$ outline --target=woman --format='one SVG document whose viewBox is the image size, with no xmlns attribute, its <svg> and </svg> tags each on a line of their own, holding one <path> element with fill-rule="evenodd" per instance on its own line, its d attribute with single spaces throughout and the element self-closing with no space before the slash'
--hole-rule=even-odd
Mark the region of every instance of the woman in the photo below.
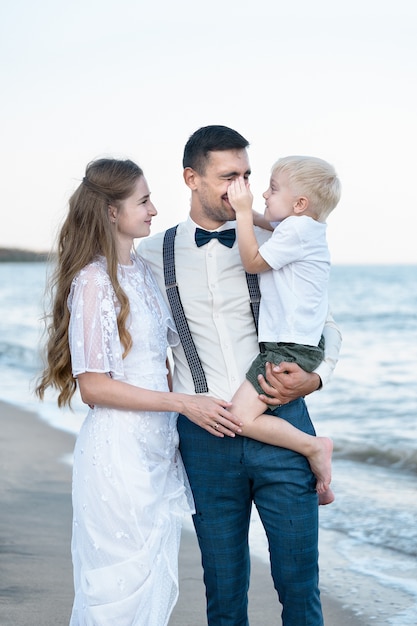
<svg viewBox="0 0 417 626">
<path fill-rule="evenodd" d="M 178 341 L 174 325 L 149 269 L 133 252 L 134 239 L 149 235 L 152 217 L 157 213 L 151 201 L 149 189 L 141 169 L 129 160 L 101 159 L 88 164 L 84 179 L 70 199 L 68 214 L 59 236 L 57 267 L 52 281 L 53 307 L 48 332 L 47 363 L 36 391 L 41 399 L 49 386 L 59 389 L 58 406 L 69 405 L 78 385 L 83 401 L 91 407 L 79 433 L 74 452 L 73 479 L 73 527 L 72 548 L 75 594 L 70 626 L 165 626 L 178 596 L 177 562 L 182 515 L 193 511 L 192 497 L 179 452 L 176 425 L 177 412 L 184 413 L 194 422 L 217 436 L 224 436 L 212 427 L 220 421 L 230 437 L 240 431 L 237 420 L 229 412 L 230 403 L 208 397 L 173 393 L 169 391 L 169 370 L 166 357 L 168 345 Z"/>
</svg>

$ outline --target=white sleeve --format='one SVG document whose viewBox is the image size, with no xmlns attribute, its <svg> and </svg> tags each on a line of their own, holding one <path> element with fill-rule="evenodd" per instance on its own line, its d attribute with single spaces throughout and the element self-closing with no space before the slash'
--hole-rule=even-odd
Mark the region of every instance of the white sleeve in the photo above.
<svg viewBox="0 0 417 626">
<path fill-rule="evenodd" d="M 287 217 L 274 231 L 269 239 L 259 247 L 259 253 L 265 261 L 273 270 L 277 270 L 292 263 L 303 259 L 305 253 L 302 246 L 299 233 L 293 220 L 292 223 Z"/>
<path fill-rule="evenodd" d="M 104 268 L 93 262 L 81 271 L 73 280 L 68 300 L 68 305 L 70 312 L 69 337 L 73 376 L 86 372 L 112 373 L 119 376 L 123 374 L 122 348 L 117 327 L 117 302 L 109 277 Z"/>
<path fill-rule="evenodd" d="M 325 341 L 325 350 L 324 359 L 314 372 L 320 376 L 323 387 L 329 382 L 337 363 L 339 356 L 342 340 L 342 338 L 340 330 L 329 311 L 324 327 L 323 334 Z"/>
</svg>

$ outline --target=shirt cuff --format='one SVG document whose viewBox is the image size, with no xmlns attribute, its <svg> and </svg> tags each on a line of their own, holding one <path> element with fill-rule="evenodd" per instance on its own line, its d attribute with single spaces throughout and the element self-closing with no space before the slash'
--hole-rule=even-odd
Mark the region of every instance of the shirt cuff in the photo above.
<svg viewBox="0 0 417 626">
<path fill-rule="evenodd" d="M 318 389 L 320 389 L 326 385 L 329 381 L 333 372 L 333 371 L 324 360 L 322 363 L 313 371 L 320 377 L 321 383 Z"/>
</svg>

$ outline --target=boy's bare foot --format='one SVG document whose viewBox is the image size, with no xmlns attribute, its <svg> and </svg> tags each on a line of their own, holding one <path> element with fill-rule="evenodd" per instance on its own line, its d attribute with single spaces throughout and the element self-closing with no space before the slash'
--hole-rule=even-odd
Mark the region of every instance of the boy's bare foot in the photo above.
<svg viewBox="0 0 417 626">
<path fill-rule="evenodd" d="M 335 496 L 334 493 L 330 487 L 326 491 L 318 495 L 319 503 L 319 505 L 325 505 L 330 504 L 335 500 Z"/>
<path fill-rule="evenodd" d="M 308 456 L 308 460 L 312 471 L 317 479 L 316 490 L 319 495 L 325 493 L 329 488 L 331 481 L 331 461 L 333 449 L 333 444 L 332 440 L 326 437 L 316 437 L 315 444 L 316 448 L 315 452 Z"/>
</svg>

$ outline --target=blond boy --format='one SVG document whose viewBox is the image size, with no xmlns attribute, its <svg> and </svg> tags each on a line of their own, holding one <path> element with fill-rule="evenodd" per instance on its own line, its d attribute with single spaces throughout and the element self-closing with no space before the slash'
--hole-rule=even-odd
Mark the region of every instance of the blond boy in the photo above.
<svg viewBox="0 0 417 626">
<path fill-rule="evenodd" d="M 264 413 L 267 407 L 257 396 L 264 393 L 258 383 L 258 376 L 265 373 L 265 363 L 295 362 L 306 371 L 312 372 L 323 359 L 324 343 L 322 332 L 328 311 L 328 283 L 330 268 L 330 257 L 326 239 L 326 218 L 339 202 L 341 190 L 340 182 L 332 165 L 318 158 L 305 156 L 289 156 L 278 160 L 273 166 L 268 190 L 263 194 L 266 204 L 264 216 L 268 223 L 277 224 L 270 239 L 259 247 L 253 229 L 252 195 L 247 181 L 242 178 L 232 181 L 228 189 L 229 200 L 236 213 L 238 244 L 242 262 L 247 272 L 260 274 L 261 299 L 258 336 L 260 352 L 247 373 L 247 379 L 233 397 L 233 413 L 243 419 L 242 434 L 275 445 L 292 449 L 306 456 L 317 479 L 317 489 L 320 504 L 328 504 L 335 498 L 330 488 L 332 441 L 328 438 L 309 435 L 295 428 L 283 419 Z"/>
</svg>

